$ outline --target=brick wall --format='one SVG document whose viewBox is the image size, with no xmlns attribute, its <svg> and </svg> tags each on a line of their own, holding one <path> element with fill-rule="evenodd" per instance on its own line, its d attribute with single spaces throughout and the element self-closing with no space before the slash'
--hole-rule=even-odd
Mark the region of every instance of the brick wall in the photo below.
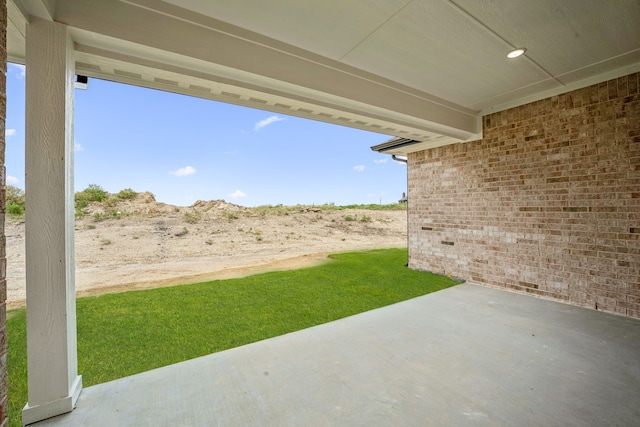
<svg viewBox="0 0 640 427">
<path fill-rule="evenodd" d="M 471 282 L 505 288 L 628 316 L 640 318 L 640 74 L 628 76 L 483 117 L 484 136 L 482 140 L 413 153 L 408 157 L 409 223 L 410 267 L 464 278 Z"/>
<path fill-rule="evenodd" d="M 4 222 L 5 224 L 5 180 L 6 176 L 5 171 L 5 136 L 3 131 L 0 137 L 0 426 L 5 427 L 8 423 L 7 413 L 8 401 L 8 392 L 6 334 L 6 262 Z M 0 124 L 3 130 L 5 128 L 6 112 L 6 61 L 7 57 L 6 48 L 7 9 L 6 4 L 6 0 L 0 0 L 0 59 L 2 75 L 0 79 Z"/>
</svg>

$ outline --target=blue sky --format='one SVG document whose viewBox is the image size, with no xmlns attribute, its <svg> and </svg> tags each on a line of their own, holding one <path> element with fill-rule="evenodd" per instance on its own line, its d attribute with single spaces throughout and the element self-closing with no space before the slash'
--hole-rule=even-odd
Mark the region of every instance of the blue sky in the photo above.
<svg viewBox="0 0 640 427">
<path fill-rule="evenodd" d="M 316 204 L 395 203 L 406 190 L 406 165 L 370 150 L 370 146 L 386 141 L 389 136 L 243 107 L 93 79 L 89 79 L 89 90 L 76 90 L 75 133 L 75 190 L 79 191 L 94 183 L 113 193 L 125 188 L 152 192 L 158 201 L 187 207 L 197 200 L 223 199 L 246 207 L 268 204 Z M 24 104 L 25 79 L 23 67 L 9 64 L 7 75 L 6 163 L 7 183 L 24 189 Z"/>
</svg>

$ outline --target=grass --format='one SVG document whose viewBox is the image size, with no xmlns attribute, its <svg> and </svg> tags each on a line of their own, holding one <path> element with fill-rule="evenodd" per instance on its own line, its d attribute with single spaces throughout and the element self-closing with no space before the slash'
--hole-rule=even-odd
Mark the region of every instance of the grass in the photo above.
<svg viewBox="0 0 640 427">
<path fill-rule="evenodd" d="M 77 321 L 79 370 L 85 386 L 96 384 L 313 326 L 453 286 L 456 282 L 446 277 L 411 270 L 405 267 L 407 260 L 406 249 L 387 249 L 333 255 L 331 262 L 315 267 L 290 271 L 266 273 L 244 278 L 83 298 L 77 299 Z M 9 414 L 12 426 L 20 425 L 20 412 L 27 400 L 25 309 L 9 311 L 8 322 Z"/>
<path fill-rule="evenodd" d="M 320 205 L 301 205 L 285 206 L 281 204 L 277 205 L 263 205 L 251 209 L 252 214 L 256 214 L 262 216 L 271 215 L 280 216 L 287 215 L 307 209 L 313 209 L 323 211 L 336 211 L 356 209 L 371 210 L 407 210 L 407 204 L 357 204 L 338 206 L 333 203 L 327 203 Z"/>
<path fill-rule="evenodd" d="M 395 204 L 358 204 L 352 205 L 334 206 L 333 208 L 336 210 L 358 209 L 369 210 L 398 210 L 407 211 L 407 204 L 403 203 L 397 203 Z"/>
</svg>

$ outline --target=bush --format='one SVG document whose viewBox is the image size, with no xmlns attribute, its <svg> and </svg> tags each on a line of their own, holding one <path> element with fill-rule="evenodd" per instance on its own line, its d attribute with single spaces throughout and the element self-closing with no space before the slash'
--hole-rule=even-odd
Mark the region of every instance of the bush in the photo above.
<svg viewBox="0 0 640 427">
<path fill-rule="evenodd" d="M 102 202 L 108 195 L 106 191 L 102 189 L 99 185 L 94 184 L 90 184 L 87 188 L 75 194 L 75 199 L 76 203 L 84 201 L 88 203 L 91 202 Z"/>
<path fill-rule="evenodd" d="M 124 200 L 133 199 L 137 197 L 138 193 L 133 190 L 130 188 L 126 188 L 117 193 L 117 197 Z"/>
<path fill-rule="evenodd" d="M 6 205 L 6 210 L 7 214 L 11 217 L 22 217 L 24 214 L 25 210 L 24 206 L 18 205 L 13 203 Z"/>
<path fill-rule="evenodd" d="M 15 186 L 11 185 L 7 185 L 6 188 L 5 205 L 16 205 L 24 207 L 25 203 L 25 195 L 23 190 Z"/>
<path fill-rule="evenodd" d="M 24 216 L 25 210 L 25 195 L 23 190 L 17 187 L 11 185 L 7 185 L 5 195 L 5 210 L 9 217 L 16 218 L 20 218 Z"/>
<path fill-rule="evenodd" d="M 112 207 L 116 206 L 119 200 L 121 200 L 118 196 L 114 195 L 110 195 L 105 199 L 103 200 L 102 204 L 106 207 Z"/>
<path fill-rule="evenodd" d="M 184 221 L 190 224 L 195 224 L 199 221 L 200 217 L 200 214 L 198 213 L 186 212 L 184 214 Z"/>
<path fill-rule="evenodd" d="M 107 192 L 102 189 L 99 185 L 94 184 L 90 184 L 87 188 L 79 192 L 75 192 L 75 216 L 78 218 L 82 217 L 86 214 L 83 209 L 87 207 L 90 202 L 102 202 L 108 196 Z"/>
<path fill-rule="evenodd" d="M 284 216 L 289 215 L 289 212 L 297 210 L 297 207 L 285 206 L 281 204 L 275 205 L 263 205 L 253 208 L 253 212 L 263 217 L 269 215 Z"/>
</svg>

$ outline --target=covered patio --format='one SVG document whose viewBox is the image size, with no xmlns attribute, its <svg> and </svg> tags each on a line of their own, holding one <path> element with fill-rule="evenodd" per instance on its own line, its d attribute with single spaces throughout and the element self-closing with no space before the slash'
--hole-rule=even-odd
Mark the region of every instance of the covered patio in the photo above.
<svg viewBox="0 0 640 427">
<path fill-rule="evenodd" d="M 84 389 L 73 412 L 35 424 L 39 426 L 253 426 L 257 425 L 288 426 L 394 425 L 411 426 L 632 426 L 640 421 L 640 321 L 559 303 L 464 283 L 445 290 L 319 326 Z"/>
<path fill-rule="evenodd" d="M 638 75 L 640 64 L 640 5 L 634 0 L 535 1 L 397 0 L 297 2 L 248 0 L 7 0 L 7 60 L 26 65 L 26 258 L 29 397 L 23 412 L 23 424 L 36 423 L 76 409 L 72 414 L 42 422 L 80 425 L 211 424 L 294 424 L 308 420 L 323 424 L 362 424 L 400 421 L 404 424 L 464 425 L 469 423 L 574 425 L 630 424 L 638 420 L 638 321 L 469 285 L 308 330 L 83 390 L 77 366 L 74 225 L 74 83 L 97 78 L 272 111 L 385 134 L 412 142 L 396 154 L 408 155 L 410 267 L 452 274 L 491 286 L 501 286 L 635 317 L 640 316 L 638 181 Z M 429 183 L 444 189 L 441 180 L 452 188 L 440 200 L 444 207 L 430 213 Z M 482 148 L 485 158 L 470 154 L 466 166 L 459 161 L 471 147 Z M 458 205 L 448 197 L 460 188 L 469 191 Z M 533 172 L 508 169 L 506 165 L 536 164 Z M 507 219 L 486 209 L 508 206 Z M 558 122 L 549 127 L 541 117 L 544 110 Z M 433 179 L 421 173 L 429 168 L 441 167 Z M 549 191 L 535 198 L 528 197 L 533 187 Z M 603 182 L 597 192 L 590 188 L 596 176 Z M 446 162 L 438 160 L 438 153 L 452 153 Z M 306 149 L 303 141 L 294 141 L 296 151 Z M 550 113 L 543 101 L 562 111 Z M 618 195 L 614 207 L 606 195 Z M 464 205 L 471 194 L 477 202 Z M 506 55 L 519 50 L 518 59 Z M 503 165 L 503 176 L 493 175 Z"/>
</svg>

